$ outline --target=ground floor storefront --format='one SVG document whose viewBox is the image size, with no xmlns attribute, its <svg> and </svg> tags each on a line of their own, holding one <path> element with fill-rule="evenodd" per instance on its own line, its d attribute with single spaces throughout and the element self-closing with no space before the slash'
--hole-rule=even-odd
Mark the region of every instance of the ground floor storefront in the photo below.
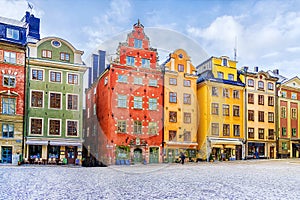
<svg viewBox="0 0 300 200">
<path fill-rule="evenodd" d="M 254 159 L 261 158 L 274 159 L 277 157 L 276 154 L 276 143 L 275 141 L 267 142 L 269 141 L 264 142 L 260 141 L 247 141 L 246 144 L 246 159 Z"/>
<path fill-rule="evenodd" d="M 280 138 L 278 141 L 277 145 L 278 147 L 278 158 L 300 158 L 300 140 L 296 139 L 292 139 L 294 140 Z"/>
<path fill-rule="evenodd" d="M 82 143 L 79 141 L 54 141 L 48 140 L 50 141 L 40 140 L 27 140 L 25 143 L 24 162 L 31 164 L 73 164 L 80 165 L 82 156 Z"/>
<path fill-rule="evenodd" d="M 22 144 L 21 140 L 0 140 L 0 163 L 14 164 L 18 164 L 16 163 L 14 163 L 14 158 L 15 160 L 17 156 L 18 158 L 16 162 L 18 162 L 21 158 L 22 160 L 22 154 L 21 156 L 22 150 Z"/>
<path fill-rule="evenodd" d="M 184 154 L 186 158 L 186 162 L 193 162 L 197 161 L 197 148 L 198 144 L 197 143 L 187 142 L 166 142 L 164 147 L 163 154 L 163 162 L 165 163 L 169 163 L 180 162 L 180 154 L 182 153 Z"/>
</svg>

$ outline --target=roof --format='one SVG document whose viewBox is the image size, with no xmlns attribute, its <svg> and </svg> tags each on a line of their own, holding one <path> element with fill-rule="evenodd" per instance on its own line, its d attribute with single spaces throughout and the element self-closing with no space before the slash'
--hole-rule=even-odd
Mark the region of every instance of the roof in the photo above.
<svg viewBox="0 0 300 200">
<path fill-rule="evenodd" d="M 13 19 L 2 17 L 0 17 L 0 23 L 6 24 L 8 25 L 12 25 L 20 27 L 26 28 L 27 24 L 28 23 L 24 22 Z"/>
</svg>

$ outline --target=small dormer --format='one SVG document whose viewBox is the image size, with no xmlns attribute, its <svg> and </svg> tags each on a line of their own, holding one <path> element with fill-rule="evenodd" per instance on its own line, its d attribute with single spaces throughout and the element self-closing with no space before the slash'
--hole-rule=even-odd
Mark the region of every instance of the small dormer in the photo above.
<svg viewBox="0 0 300 200">
<path fill-rule="evenodd" d="M 229 57 L 225 56 L 221 56 L 222 61 L 221 64 L 223 66 L 229 67 Z"/>
</svg>

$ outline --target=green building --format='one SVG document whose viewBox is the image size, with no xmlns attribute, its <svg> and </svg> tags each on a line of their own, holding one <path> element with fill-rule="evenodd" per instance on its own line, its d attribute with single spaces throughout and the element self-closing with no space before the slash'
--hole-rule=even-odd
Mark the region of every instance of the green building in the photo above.
<svg viewBox="0 0 300 200">
<path fill-rule="evenodd" d="M 82 122 L 83 118 L 82 114 L 83 76 L 86 69 L 81 57 L 84 52 L 75 49 L 70 43 L 62 39 L 54 37 L 48 37 L 42 39 L 36 43 L 28 43 L 26 66 L 26 103 L 25 126 L 24 154 L 25 162 L 38 163 L 59 163 L 62 161 L 69 164 L 80 164 L 83 140 L 82 133 Z"/>
</svg>

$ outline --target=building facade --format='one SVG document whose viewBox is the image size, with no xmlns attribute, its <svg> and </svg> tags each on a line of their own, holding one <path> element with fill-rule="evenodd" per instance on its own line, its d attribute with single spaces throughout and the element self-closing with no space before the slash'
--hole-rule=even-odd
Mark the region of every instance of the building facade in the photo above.
<svg viewBox="0 0 300 200">
<path fill-rule="evenodd" d="M 244 75 L 242 81 L 245 80 L 246 87 L 245 98 L 246 124 L 245 130 L 246 142 L 246 158 L 254 158 L 258 156 L 261 158 L 269 158 L 273 159 L 276 158 L 276 117 L 276 108 L 275 104 L 276 96 L 276 83 L 278 78 L 272 76 L 267 72 L 262 71 L 258 71 L 258 67 L 255 67 L 253 72 L 244 67 L 243 75 Z"/>
<path fill-rule="evenodd" d="M 118 56 L 100 76 L 96 89 L 96 110 L 101 132 L 98 140 L 104 141 L 99 151 L 99 159 L 107 162 L 107 164 L 122 164 L 148 162 L 149 163 L 156 163 L 161 162 L 162 145 L 163 125 L 163 75 L 157 63 L 157 53 L 156 49 L 151 48 L 149 38 L 145 35 L 143 25 L 139 22 L 134 24 L 132 32 L 128 34 L 126 42 L 120 44 L 118 48 Z"/>
<path fill-rule="evenodd" d="M 198 66 L 199 77 L 197 83 L 197 95 L 199 107 L 199 122 L 198 131 L 199 155 L 200 159 L 207 160 L 211 159 L 218 160 L 235 159 L 239 160 L 244 158 L 245 153 L 244 140 L 244 84 L 239 80 L 236 65 L 236 61 L 229 60 L 229 58 L 224 56 L 218 58 L 212 57 Z"/>
<path fill-rule="evenodd" d="M 73 164 L 81 160 L 82 148 L 82 119 L 83 75 L 86 69 L 81 59 L 83 52 L 75 49 L 70 43 L 60 38 L 54 37 L 46 37 L 35 43 L 28 43 L 27 68 L 26 103 L 25 144 L 24 151 L 25 157 L 32 162 L 36 159 L 43 159 L 44 163 L 51 159 L 57 162 L 64 158 L 64 163 Z"/>
<path fill-rule="evenodd" d="M 299 124 L 300 89 L 300 79 L 297 77 L 295 77 L 278 84 L 278 99 L 277 104 L 278 116 L 278 133 L 277 135 L 278 139 L 277 143 L 278 153 L 279 158 L 300 158 L 300 150 Z"/>
<path fill-rule="evenodd" d="M 181 152 L 184 152 L 187 157 L 191 160 L 196 160 L 196 155 L 198 143 L 197 142 L 197 129 L 198 121 L 197 117 L 198 112 L 197 93 L 197 80 L 196 69 L 192 64 L 190 58 L 184 50 L 179 49 L 170 54 L 169 59 L 162 65 L 164 73 L 164 162 L 175 162 L 178 158 Z"/>
<path fill-rule="evenodd" d="M 27 12 L 23 20 L 19 21 L 11 19 L 0 17 L 0 70 L 1 68 L 0 77 L 0 102 L 1 106 L 0 119 L 0 159 L 2 163 L 12 163 L 13 156 L 18 154 L 22 155 L 23 128 L 25 109 L 25 58 L 26 44 L 30 37 L 32 40 L 39 39 L 39 19 Z"/>
</svg>

